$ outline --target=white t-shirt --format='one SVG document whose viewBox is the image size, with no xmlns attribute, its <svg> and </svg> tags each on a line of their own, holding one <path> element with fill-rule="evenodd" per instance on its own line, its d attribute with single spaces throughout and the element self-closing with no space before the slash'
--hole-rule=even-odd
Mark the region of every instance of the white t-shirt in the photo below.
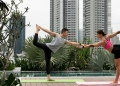
<svg viewBox="0 0 120 86">
<path fill-rule="evenodd" d="M 55 53 L 61 46 L 65 44 L 66 39 L 63 38 L 59 35 L 61 34 L 56 34 L 56 38 L 55 36 L 53 39 L 50 43 L 46 43 L 47 47 L 52 51 Z"/>
</svg>

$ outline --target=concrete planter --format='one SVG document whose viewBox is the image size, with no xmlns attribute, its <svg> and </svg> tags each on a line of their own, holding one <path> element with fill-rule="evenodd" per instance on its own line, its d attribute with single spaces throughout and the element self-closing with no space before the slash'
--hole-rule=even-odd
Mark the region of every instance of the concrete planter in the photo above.
<svg viewBox="0 0 120 86">
<path fill-rule="evenodd" d="M 16 77 L 21 77 L 21 67 L 17 67 L 13 69 L 12 72 L 13 73 L 17 74 L 16 75 Z"/>
<path fill-rule="evenodd" d="M 17 76 L 15 77 L 21 77 L 21 67 L 17 67 L 13 69 L 14 70 L 8 71 L 6 69 L 6 74 L 7 78 L 11 73 L 13 73 Z M 0 72 L 2 72 L 1 70 Z"/>
</svg>

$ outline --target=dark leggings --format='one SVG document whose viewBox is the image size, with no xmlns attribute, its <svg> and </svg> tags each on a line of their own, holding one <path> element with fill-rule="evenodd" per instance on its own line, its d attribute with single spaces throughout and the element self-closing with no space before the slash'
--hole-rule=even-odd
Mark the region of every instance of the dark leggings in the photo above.
<svg viewBox="0 0 120 86">
<path fill-rule="evenodd" d="M 47 44 L 39 43 L 38 42 L 38 34 L 36 34 L 34 35 L 33 44 L 37 47 L 43 49 L 43 50 L 45 54 L 46 68 L 47 75 L 48 74 L 50 74 L 50 65 L 51 53 L 52 51 L 45 45 Z"/>
<path fill-rule="evenodd" d="M 120 45 L 119 44 L 115 44 L 114 46 L 113 44 L 113 49 L 111 53 L 113 53 L 115 58 L 115 59 L 119 59 L 120 57 Z"/>
</svg>

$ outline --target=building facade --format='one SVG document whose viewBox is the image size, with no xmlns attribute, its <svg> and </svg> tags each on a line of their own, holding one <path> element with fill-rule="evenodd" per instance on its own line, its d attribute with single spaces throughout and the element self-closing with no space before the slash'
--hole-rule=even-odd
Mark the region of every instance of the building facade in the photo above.
<svg viewBox="0 0 120 86">
<path fill-rule="evenodd" d="M 91 38 L 92 42 L 94 43 L 99 41 L 99 40 L 96 36 L 96 31 L 100 29 L 101 29 L 107 33 L 108 33 L 108 29 L 111 28 L 111 0 L 83 0 L 83 36 L 85 36 L 87 38 Z"/>
<path fill-rule="evenodd" d="M 25 27 L 23 27 L 19 38 L 18 37 L 15 44 L 14 53 L 14 54 L 18 54 L 22 53 L 23 50 L 25 46 L 24 40 L 25 42 Z M 25 19 L 26 21 L 25 16 L 23 16 L 23 20 L 22 23 L 23 21 L 23 26 L 25 26 Z"/>
<path fill-rule="evenodd" d="M 78 42 L 81 42 L 79 43 L 83 42 L 83 29 L 79 29 L 78 38 Z"/>
<path fill-rule="evenodd" d="M 20 36 L 16 39 L 14 51 L 14 54 L 18 54 L 22 53 L 23 50 L 25 46 L 24 42 L 25 40 L 25 19 L 26 21 L 25 16 L 24 17 L 23 15 L 22 20 L 21 22 L 18 22 L 18 26 L 19 28 L 17 29 L 21 28 L 22 28 L 22 30 Z M 12 25 L 12 23 L 11 20 L 9 25 L 10 29 L 16 30 L 16 27 L 15 29 Z M 9 37 L 12 39 L 15 37 L 11 36 Z M 13 44 L 8 44 L 11 46 L 13 46 Z M 21 27 L 21 23 L 22 21 L 22 25 Z"/>
<path fill-rule="evenodd" d="M 69 30 L 69 34 L 67 38 L 69 40 L 74 41 L 78 41 L 78 37 L 79 21 L 79 0 L 50 0 L 50 30 L 56 32 L 60 33 L 60 32 L 62 28 L 67 28 Z"/>
</svg>

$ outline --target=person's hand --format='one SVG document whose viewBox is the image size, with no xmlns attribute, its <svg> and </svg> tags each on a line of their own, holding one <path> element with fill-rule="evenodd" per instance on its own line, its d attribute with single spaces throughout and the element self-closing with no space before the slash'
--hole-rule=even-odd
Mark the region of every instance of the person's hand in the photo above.
<svg viewBox="0 0 120 86">
<path fill-rule="evenodd" d="M 78 48 L 88 48 L 86 46 L 88 45 L 86 44 L 82 44 L 75 47 Z"/>
<path fill-rule="evenodd" d="M 117 34 L 120 34 L 120 31 L 117 31 Z"/>
<path fill-rule="evenodd" d="M 76 46 L 76 48 L 80 48 L 80 49 L 84 47 L 82 46 Z"/>
<path fill-rule="evenodd" d="M 84 48 L 90 48 L 90 45 L 84 45 Z"/>
<path fill-rule="evenodd" d="M 87 44 L 83 44 L 81 45 L 85 47 L 83 48 L 89 48 L 91 46 Z"/>
</svg>

